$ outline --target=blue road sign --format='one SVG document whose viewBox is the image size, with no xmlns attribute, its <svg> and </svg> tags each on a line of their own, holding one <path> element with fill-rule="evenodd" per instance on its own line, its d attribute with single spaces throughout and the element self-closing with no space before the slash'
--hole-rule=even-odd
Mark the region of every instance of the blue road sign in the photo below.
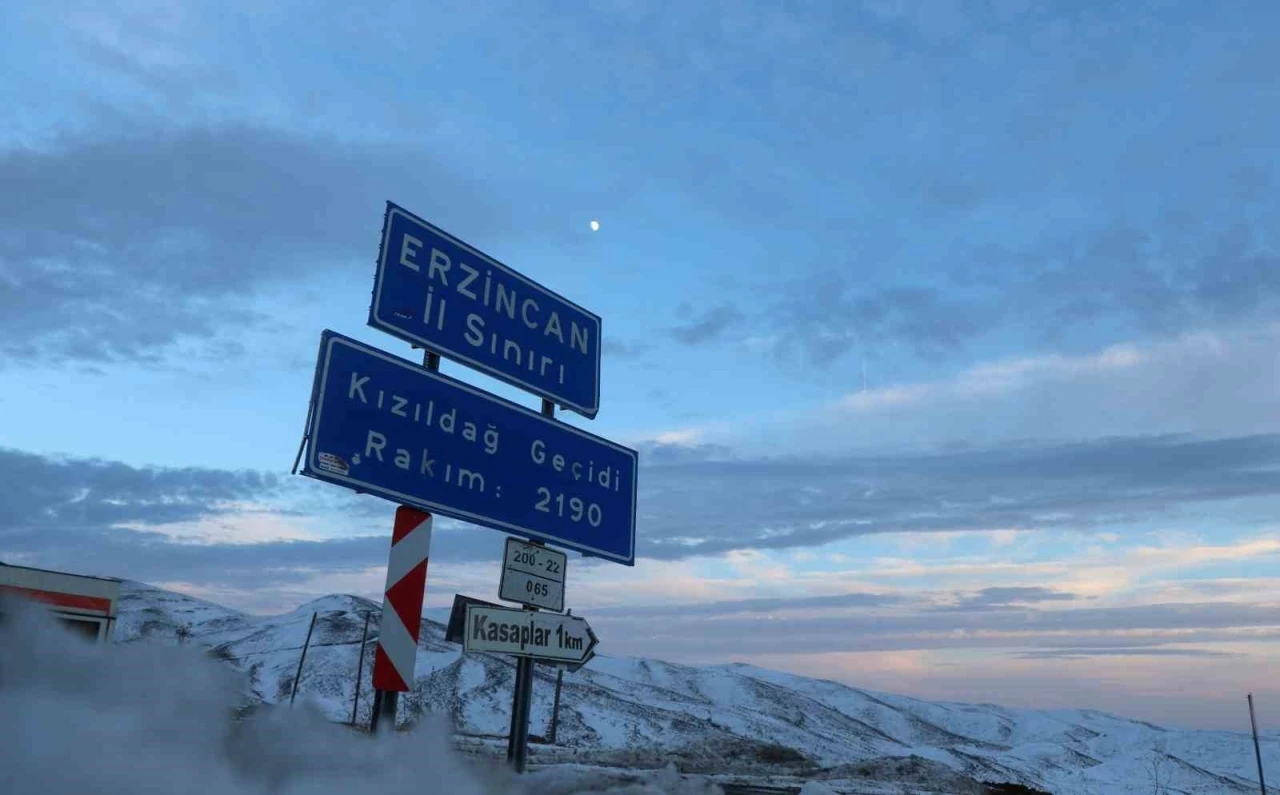
<svg viewBox="0 0 1280 795">
<path fill-rule="evenodd" d="M 599 410 L 601 319 L 389 201 L 385 216 L 368 325 L 541 396 L 591 419 Z"/>
<path fill-rule="evenodd" d="M 322 336 L 314 385 L 303 474 L 403 504 L 531 538 L 628 565 L 635 565 L 637 452 L 326 329 Z"/>
</svg>

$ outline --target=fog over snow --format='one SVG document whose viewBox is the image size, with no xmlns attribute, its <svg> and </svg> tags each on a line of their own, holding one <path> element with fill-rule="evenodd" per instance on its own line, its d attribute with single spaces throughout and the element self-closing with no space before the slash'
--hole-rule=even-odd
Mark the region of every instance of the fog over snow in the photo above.
<svg viewBox="0 0 1280 795">
<path fill-rule="evenodd" d="M 332 723 L 313 707 L 277 712 L 242 722 L 231 720 L 245 701 L 245 679 L 194 649 L 159 645 L 93 647 L 64 632 L 39 613 L 5 599 L 6 621 L 0 632 L 0 711 L 9 717 L 10 733 L 0 747 L 0 763 L 7 781 L 19 791 L 66 795 L 88 791 L 122 795 L 181 791 L 206 795 L 253 795 L 258 792 L 321 795 L 367 789 L 388 793 L 447 793 L 454 795 L 567 795 L 609 792 L 618 795 L 699 795 L 713 791 L 665 770 L 639 775 L 634 785 L 611 784 L 617 777 L 560 769 L 517 776 L 503 766 L 463 759 L 452 749 L 447 719 L 426 719 L 410 734 L 385 734 L 374 741 Z"/>
<path fill-rule="evenodd" d="M 76 787 L 122 793 L 170 787 L 175 776 L 196 775 L 200 792 L 327 792 L 344 787 L 472 793 L 717 793 L 722 782 L 754 783 L 867 795 L 986 795 L 981 782 L 1017 783 L 1061 795 L 1119 795 L 1162 785 L 1197 795 L 1256 792 L 1253 746 L 1247 733 L 1172 729 L 1092 710 L 1019 710 L 993 704 L 932 702 L 739 664 L 695 667 L 646 658 L 597 657 L 582 670 L 565 675 L 555 744 L 547 743 L 556 675 L 538 665 L 531 704 L 531 772 L 517 779 L 502 762 L 515 672 L 511 657 L 463 651 L 444 639 L 445 625 L 429 620 L 422 622 L 413 686 L 398 699 L 401 733 L 372 736 L 342 726 L 352 720 L 365 614 L 372 610 L 371 636 L 381 633 L 375 602 L 331 594 L 279 615 L 253 616 L 176 593 L 126 581 L 113 644 L 93 648 L 17 605 L 1 605 L 10 620 L 0 627 L 0 702 L 17 730 L 0 754 L 7 776 L 36 792 L 70 792 Z M 354 719 L 363 728 L 372 717 L 370 684 L 365 677 Z M 1270 731 L 1261 738 L 1264 762 L 1274 766 L 1278 735 Z M 364 671 L 372 665 L 374 644 L 364 644 Z M 297 682 L 301 645 L 312 639 Z"/>
</svg>

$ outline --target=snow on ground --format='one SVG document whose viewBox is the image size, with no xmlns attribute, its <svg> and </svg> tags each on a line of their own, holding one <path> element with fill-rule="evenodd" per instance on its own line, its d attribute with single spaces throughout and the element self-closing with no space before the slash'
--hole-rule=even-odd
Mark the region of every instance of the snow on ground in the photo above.
<svg viewBox="0 0 1280 795">
<path fill-rule="evenodd" d="M 1252 744 L 1246 733 L 1170 730 L 1094 711 L 1009 709 L 987 704 L 934 703 L 739 664 L 701 667 L 600 655 L 578 673 L 565 675 L 556 747 L 535 742 L 530 757 L 538 764 L 581 764 L 660 769 L 674 760 L 683 772 L 800 784 L 818 778 L 844 792 L 889 792 L 906 785 L 920 791 L 961 792 L 976 781 L 1020 783 L 1060 795 L 1092 795 L 1151 790 L 1153 777 L 1186 793 L 1256 793 Z M 368 683 L 380 606 L 349 596 L 323 597 L 282 616 L 256 617 L 135 583 L 125 583 L 116 643 L 126 655 L 177 641 L 177 626 L 190 626 L 189 653 L 201 650 L 240 674 L 241 700 L 266 704 L 287 704 L 311 615 L 317 614 L 315 631 L 298 686 L 298 700 L 333 722 L 350 720 L 364 613 L 372 611 L 358 721 L 368 723 L 372 695 Z M 515 669 L 509 657 L 463 653 L 445 640 L 442 624 L 423 620 L 414 689 L 402 696 L 400 717 L 406 725 L 442 718 L 450 724 L 437 732 L 467 745 L 467 757 L 492 760 L 503 755 L 498 737 L 506 736 Z M 555 669 L 537 666 L 530 731 L 535 737 L 547 734 L 555 685 Z M 1280 735 L 1264 733 L 1263 756 L 1268 768 L 1280 760 Z"/>
<path fill-rule="evenodd" d="M 611 792 L 620 795 L 701 795 L 720 791 L 703 782 L 685 780 L 674 769 L 633 775 L 621 783 L 619 774 L 568 767 L 546 770 L 518 778 L 502 767 L 469 763 L 450 747 L 448 723 L 427 719 L 412 733 L 368 737 L 334 725 L 314 709 L 272 710 L 240 722 L 232 719 L 244 688 L 232 670 L 192 647 L 135 644 L 98 647 L 70 635 L 28 604 L 9 601 L 0 606 L 0 715 L 6 716 L 6 740 L 0 744 L 0 767 L 11 791 L 60 795 L 144 795 L 181 792 L 191 795 L 340 795 L 368 791 L 386 795 L 570 795 Z M 180 613 L 194 622 L 222 620 L 226 615 L 194 606 Z"/>
</svg>

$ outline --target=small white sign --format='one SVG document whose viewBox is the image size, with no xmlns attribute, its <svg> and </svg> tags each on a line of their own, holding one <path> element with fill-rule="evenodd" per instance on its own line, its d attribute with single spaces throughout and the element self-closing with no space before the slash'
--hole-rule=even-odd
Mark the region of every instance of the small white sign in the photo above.
<svg viewBox="0 0 1280 795">
<path fill-rule="evenodd" d="M 499 592 L 499 599 L 558 612 L 564 611 L 564 589 L 567 560 L 565 553 L 539 545 L 524 542 L 516 538 L 508 537 L 505 544 L 504 559 Z"/>
<path fill-rule="evenodd" d="M 466 623 L 463 642 L 465 651 L 498 653 L 575 663 L 584 662 L 593 656 L 597 640 L 586 621 L 580 617 L 472 604 L 466 606 Z"/>
</svg>

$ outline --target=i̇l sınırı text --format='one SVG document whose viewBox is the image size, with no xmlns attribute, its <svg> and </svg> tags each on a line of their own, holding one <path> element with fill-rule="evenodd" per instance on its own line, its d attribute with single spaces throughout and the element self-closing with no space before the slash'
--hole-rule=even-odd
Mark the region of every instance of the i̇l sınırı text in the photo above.
<svg viewBox="0 0 1280 795">
<path fill-rule="evenodd" d="M 347 399 L 384 411 L 390 416 L 430 428 L 449 437 L 460 437 L 490 456 L 496 455 L 500 448 L 500 430 L 495 424 L 486 423 L 482 433 L 478 423 L 459 417 L 457 407 L 438 407 L 434 398 L 414 400 L 413 396 L 390 393 L 371 384 L 372 376 L 351 372 Z M 482 472 L 448 462 L 441 464 L 431 456 L 430 447 L 423 447 L 419 456 L 407 448 L 392 445 L 386 433 L 370 428 L 366 434 L 364 449 L 357 453 L 363 461 L 390 462 L 402 470 L 417 470 L 422 477 L 435 479 L 441 476 L 450 485 L 485 494 L 488 485 Z M 558 473 L 567 474 L 574 482 L 591 484 L 599 488 L 617 493 L 621 491 L 622 473 L 609 466 L 597 468 L 594 460 L 581 461 L 567 459 L 563 454 L 549 449 L 545 440 L 534 438 L 529 446 L 530 461 L 540 468 L 546 466 Z M 603 522 L 603 510 L 598 504 L 542 486 L 536 486 L 534 509 L 578 522 L 585 521 L 595 527 Z M 501 485 L 494 487 L 495 496 L 502 497 Z"/>
<path fill-rule="evenodd" d="M 553 633 L 550 628 L 534 626 L 531 620 L 523 617 L 510 621 L 493 620 L 483 613 L 472 614 L 471 635 L 472 640 L 500 643 L 518 643 L 522 652 L 527 646 L 550 648 L 553 636 L 558 649 L 574 651 L 582 650 L 585 646 L 584 638 L 564 631 L 564 625 L 557 624 Z"/>
<path fill-rule="evenodd" d="M 570 317 L 567 330 L 558 312 L 552 309 L 543 316 L 536 298 L 527 296 L 520 298 L 515 289 L 500 280 L 494 280 L 492 270 L 486 269 L 481 283 L 481 270 L 460 260 L 452 261 L 447 254 L 433 247 L 421 263 L 423 241 L 406 233 L 401 242 L 398 264 L 417 272 L 426 269 L 428 285 L 422 317 L 423 325 L 435 325 L 440 332 L 445 328 L 448 303 L 443 295 L 436 296 L 434 282 L 438 281 L 443 288 L 449 288 L 452 279 L 453 292 L 513 321 L 518 318 L 529 329 L 542 331 L 543 339 L 549 338 L 587 358 L 591 347 L 590 330 Z M 515 340 L 501 338 L 498 333 L 486 330 L 485 316 L 476 312 L 466 314 L 464 340 L 474 348 L 486 348 L 496 357 L 501 349 L 501 358 L 546 379 L 550 367 L 552 376 L 563 386 L 566 376 L 566 365 L 543 353 L 525 348 Z"/>
</svg>

